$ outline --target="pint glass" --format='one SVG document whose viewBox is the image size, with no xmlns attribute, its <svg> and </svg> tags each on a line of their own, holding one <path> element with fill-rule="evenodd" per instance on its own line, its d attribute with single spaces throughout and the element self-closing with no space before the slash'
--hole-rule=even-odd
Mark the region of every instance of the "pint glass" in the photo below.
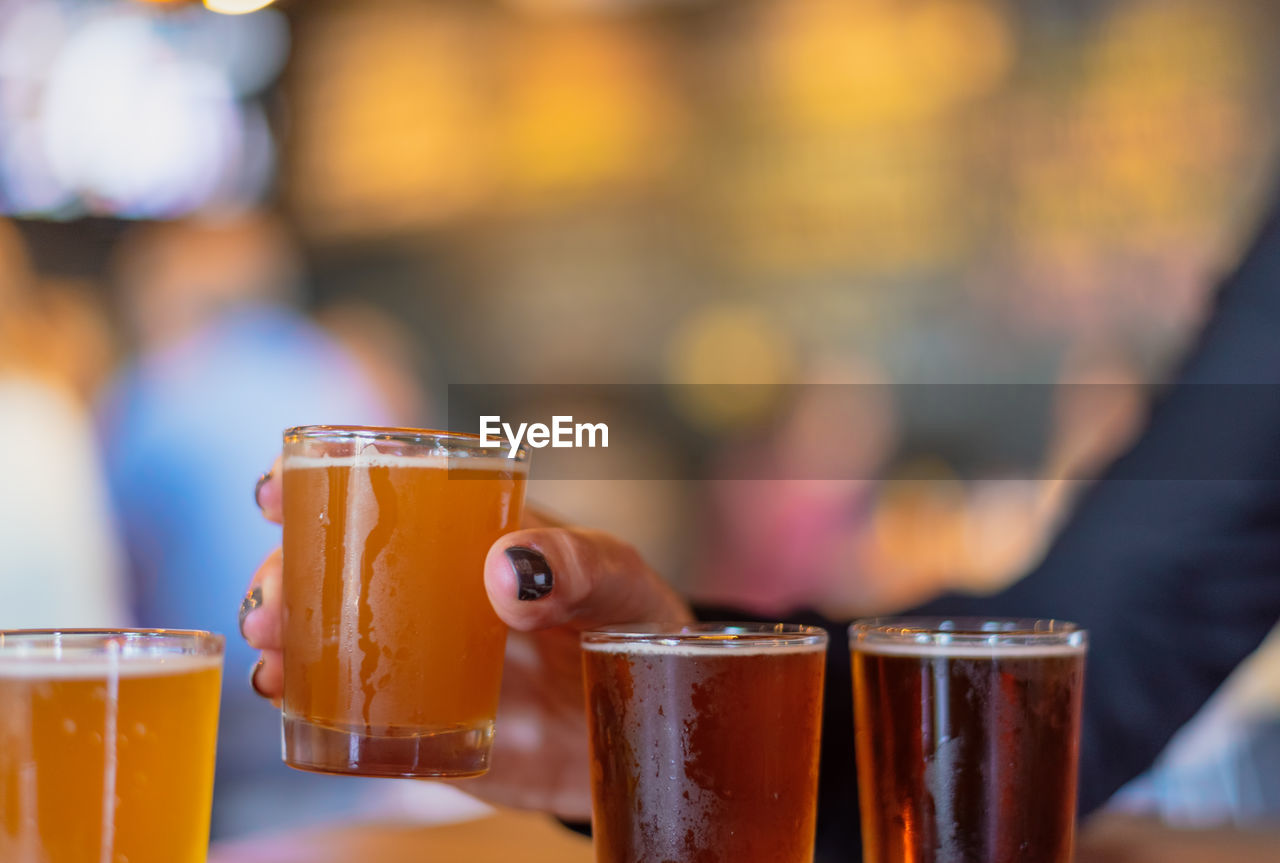
<svg viewBox="0 0 1280 863">
<path fill-rule="evenodd" d="M 1078 756 L 1086 634 L 1071 623 L 1051 620 L 917 619 L 903 618 L 856 622 L 850 630 L 855 694 L 855 733 L 865 863 L 1025 863 L 1070 863 L 1073 851 Z"/>
<path fill-rule="evenodd" d="M 285 432 L 283 469 L 284 663 L 284 759 L 292 767 L 323 772 L 386 776 L 471 776 L 487 771 L 502 671 L 506 629 L 489 604 L 483 582 L 483 563 L 494 540 L 519 526 L 527 474 L 527 452 L 481 447 L 477 436 L 407 429 L 311 426 Z"/>
<path fill-rule="evenodd" d="M 653 626 L 584 633 L 583 654 L 590 745 L 594 840 L 597 863 L 642 863 L 720 861 L 746 863 L 811 863 L 813 857 L 826 638 L 823 629 L 780 625 L 705 624 L 673 627 Z"/>
<path fill-rule="evenodd" d="M 207 853 L 215 760 L 223 644 L 223 637 L 200 632 L 120 631 L 0 631 L 0 860 L 27 863 L 204 863 Z"/>
</svg>

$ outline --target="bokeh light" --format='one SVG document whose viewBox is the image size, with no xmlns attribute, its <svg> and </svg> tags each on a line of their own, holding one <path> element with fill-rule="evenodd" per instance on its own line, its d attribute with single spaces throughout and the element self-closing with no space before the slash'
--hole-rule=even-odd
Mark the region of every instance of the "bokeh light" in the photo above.
<svg viewBox="0 0 1280 863">
<path fill-rule="evenodd" d="M 173 217 L 212 207 L 245 206 L 261 200 L 273 179 L 275 141 L 255 98 L 278 74 L 288 50 L 287 24 L 275 13 L 232 20 L 194 7 L 152 8 L 131 3 L 84 4 L 54 2 L 0 9 L 0 57 L 0 191 L 0 209 L 11 213 L 70 218 L 85 214 L 143 218 Z"/>
<path fill-rule="evenodd" d="M 247 14 L 261 10 L 270 5 L 275 0 L 203 0 L 205 7 L 213 11 L 224 14 L 235 15 Z"/>
</svg>

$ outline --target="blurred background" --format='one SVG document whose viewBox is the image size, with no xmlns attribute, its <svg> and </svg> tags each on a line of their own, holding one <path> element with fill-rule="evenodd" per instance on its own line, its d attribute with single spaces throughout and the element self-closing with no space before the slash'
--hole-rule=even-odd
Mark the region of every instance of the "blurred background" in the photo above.
<svg viewBox="0 0 1280 863">
<path fill-rule="evenodd" d="M 1266 0 L 652 0 L 206 0 L 0 0 L 0 476 L 0 626 L 158 624 L 235 631 L 237 604 L 255 566 L 279 538 L 250 503 L 254 477 L 270 464 L 283 427 L 314 421 L 442 426 L 450 384 L 714 383 L 858 385 L 854 408 L 796 397 L 752 413 L 686 397 L 656 407 L 649 458 L 663 477 L 671 464 L 697 463 L 697 482 L 534 480 L 530 496 L 569 518 L 622 533 L 691 595 L 777 613 L 805 604 L 838 616 L 898 610 L 944 590 L 995 591 L 1031 566 L 1079 487 L 1124 444 L 1203 316 L 1216 279 L 1234 263 L 1272 194 L 1280 158 L 1280 9 Z M 1280 819 L 1280 642 L 1274 637 L 1117 805 L 1187 824 Z M 276 717 L 244 684 L 253 654 L 235 642 L 229 656 L 214 832 L 222 836 L 395 806 L 428 820 L 467 803 L 425 785 L 316 779 L 278 767 Z M 833 428 L 850 429 L 840 480 L 772 480 L 753 491 L 733 476 L 740 461 L 832 457 L 812 444 Z M 951 403 L 913 404 L 912 384 L 1040 384 L 1045 399 L 975 412 L 962 385 Z M 613 416 L 644 429 L 647 416 Z"/>
</svg>

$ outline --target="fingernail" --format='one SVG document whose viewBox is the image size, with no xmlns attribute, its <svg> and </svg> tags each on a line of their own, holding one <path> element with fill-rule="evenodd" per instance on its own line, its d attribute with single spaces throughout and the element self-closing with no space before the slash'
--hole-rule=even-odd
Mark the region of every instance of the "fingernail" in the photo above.
<svg viewBox="0 0 1280 863">
<path fill-rule="evenodd" d="M 518 578 L 518 599 L 528 601 L 541 599 L 550 594 L 554 584 L 554 577 L 546 558 L 538 551 L 525 547 L 511 547 L 504 550 Z"/>
<path fill-rule="evenodd" d="M 241 636 L 245 638 L 245 632 L 244 628 L 247 616 L 262 605 L 263 601 L 263 593 L 261 585 L 255 585 L 248 592 L 242 601 L 239 611 L 238 621 Z"/>
<path fill-rule="evenodd" d="M 272 471 L 268 471 L 261 475 L 256 482 L 254 490 L 254 500 L 259 509 L 263 509 L 260 500 L 260 493 L 264 485 L 271 479 Z"/>
<path fill-rule="evenodd" d="M 265 663 L 265 658 L 260 658 L 251 670 L 249 677 L 249 683 L 254 692 L 261 697 L 266 697 L 258 687 L 256 681 L 256 676 L 263 667 Z"/>
</svg>

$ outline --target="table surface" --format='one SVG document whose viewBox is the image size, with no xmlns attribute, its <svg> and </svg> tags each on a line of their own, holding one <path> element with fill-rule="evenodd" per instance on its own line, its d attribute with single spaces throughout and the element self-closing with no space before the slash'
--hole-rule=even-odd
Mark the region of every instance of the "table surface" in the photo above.
<svg viewBox="0 0 1280 863">
<path fill-rule="evenodd" d="M 215 845 L 208 863 L 428 863 L 432 861 L 465 861 L 475 863 L 592 863 L 591 840 L 566 829 L 545 815 L 501 809 L 496 815 L 457 823 L 433 826 L 381 823 L 352 825 Z"/>
<path fill-rule="evenodd" d="M 592 863 L 591 841 L 564 829 L 551 819 L 539 814 L 502 810 L 491 816 L 448 825 L 426 827 L 392 823 L 367 823 L 215 845 L 209 863 L 419 863 L 466 860 L 470 863 Z M 1091 821 L 1081 835 L 1078 863 L 1259 863 L 1280 859 L 1280 824 L 1274 830 L 1178 830 L 1149 820 L 1117 815 L 1104 815 Z"/>
<path fill-rule="evenodd" d="M 1078 863 L 1263 863 L 1280 860 L 1280 824 L 1269 828 L 1244 829 L 1232 828 L 1202 829 L 1181 829 L 1169 827 L 1155 820 L 1122 815 L 1104 814 L 1092 819 L 1081 833 L 1077 858 Z"/>
</svg>

